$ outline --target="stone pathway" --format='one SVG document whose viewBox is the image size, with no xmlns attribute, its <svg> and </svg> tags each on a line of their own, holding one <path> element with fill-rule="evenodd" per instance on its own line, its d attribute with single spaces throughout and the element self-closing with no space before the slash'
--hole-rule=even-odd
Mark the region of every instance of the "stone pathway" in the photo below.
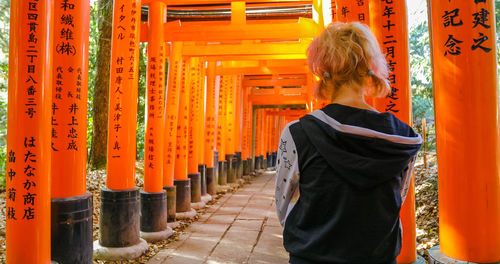
<svg viewBox="0 0 500 264">
<path fill-rule="evenodd" d="M 274 202 L 274 192 L 275 176 L 274 172 L 267 172 L 253 179 L 251 184 L 246 185 L 235 192 L 226 194 L 203 215 L 197 221 L 193 223 L 179 235 L 179 240 L 169 244 L 168 248 L 161 251 L 147 263 L 152 264 L 158 264 L 162 263 L 175 264 L 207 263 L 211 264 L 222 263 L 268 263 L 273 264 L 288 263 L 288 254 L 282 246 L 282 229 L 276 216 Z"/>
</svg>

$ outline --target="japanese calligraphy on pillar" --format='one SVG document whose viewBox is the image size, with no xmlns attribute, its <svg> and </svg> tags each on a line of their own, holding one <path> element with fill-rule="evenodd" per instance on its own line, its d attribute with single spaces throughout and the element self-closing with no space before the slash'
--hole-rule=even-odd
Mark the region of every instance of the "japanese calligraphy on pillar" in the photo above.
<svg viewBox="0 0 500 264">
<path fill-rule="evenodd" d="M 198 144 L 197 140 L 198 124 L 200 101 L 199 103 L 200 89 L 200 80 L 199 76 L 200 72 L 199 62 L 199 58 L 194 57 L 190 59 L 190 65 L 189 96 L 189 124 L 188 131 L 189 129 L 188 138 L 188 173 L 196 173 L 198 170 L 198 164 L 196 149 L 197 151 Z"/>
<path fill-rule="evenodd" d="M 187 179 L 188 151 L 188 139 L 189 117 L 189 101 L 190 69 L 189 60 L 183 60 L 184 62 L 182 68 L 180 87 L 179 100 L 179 106 L 177 130 L 176 157 L 175 155 L 175 173 L 174 175 L 175 179 Z"/>
<path fill-rule="evenodd" d="M 6 203 L 5 207 L 6 219 L 6 257 L 7 263 L 50 263 L 50 205 L 51 127 L 50 123 L 51 117 L 50 109 L 52 98 L 52 67 L 53 3 L 49 1 L 26 0 L 24 1 L 11 1 L 10 22 L 8 112 L 7 120 L 8 124 L 6 159 Z"/>
<path fill-rule="evenodd" d="M 84 1 L 68 0 L 56 0 L 55 5 L 55 19 L 54 28 L 56 33 L 54 37 L 54 75 L 53 79 L 54 85 L 52 105 L 51 109 L 52 117 L 51 123 L 52 127 L 52 181 L 58 184 L 52 184 L 52 191 L 53 197 L 66 197 L 83 194 L 85 190 L 86 160 L 87 99 L 88 45 L 90 5 Z M 68 174 L 75 175 L 83 175 L 83 177 L 68 177 Z M 71 180 L 80 179 L 81 183 L 77 184 Z"/>
<path fill-rule="evenodd" d="M 350 22 L 357 21 L 368 24 L 369 22 L 369 14 L 368 10 L 369 2 L 368 0 L 336 0 L 335 4 L 336 6 L 336 13 L 334 16 L 334 21 L 346 22 Z M 332 3 L 332 9 L 334 4 Z"/>
<path fill-rule="evenodd" d="M 220 79 L 218 107 L 217 127 L 216 148 L 219 152 L 219 161 L 225 160 L 225 143 L 227 132 L 226 133 L 227 100 L 226 101 L 227 95 L 227 89 L 229 76 L 221 76 Z"/>
<path fill-rule="evenodd" d="M 144 189 L 148 192 L 160 192 L 162 189 L 164 145 L 164 123 L 165 79 L 165 59 L 166 45 L 162 36 L 157 36 L 148 38 L 147 87 L 146 93 L 147 107 L 147 114 L 145 144 L 145 176 Z M 164 7 L 161 3 L 155 3 L 151 5 L 150 21 L 149 28 L 154 32 L 163 28 L 162 19 L 162 15 Z"/>
<path fill-rule="evenodd" d="M 383 52 L 386 56 L 389 70 L 389 76 L 388 78 L 391 90 L 390 94 L 384 101 L 384 106 L 377 105 L 381 111 L 392 112 L 402 120 L 408 123 L 411 121 L 410 116 L 409 83 L 408 48 L 406 10 L 405 3 L 400 1 L 387 0 L 384 0 L 376 7 L 380 9 L 377 17 L 373 18 L 376 22 L 374 26 L 378 38 Z"/>
<path fill-rule="evenodd" d="M 21 28 L 26 34 L 19 36 L 21 45 L 19 49 L 19 66 L 10 65 L 10 69 L 18 72 L 20 81 L 16 83 L 17 87 L 9 88 L 9 97 L 13 96 L 10 91 L 15 89 L 20 92 L 15 98 L 9 99 L 9 133 L 19 126 L 18 122 L 23 122 L 26 126 L 19 130 L 15 138 L 9 136 L 7 152 L 7 174 L 6 181 L 7 185 L 6 196 L 6 219 L 8 224 L 14 221 L 30 221 L 37 218 L 37 185 L 40 171 L 40 139 L 36 131 L 32 128 L 42 117 L 40 105 L 42 95 L 43 69 L 42 65 L 44 62 L 41 54 L 45 40 L 40 25 L 44 23 L 38 1 L 24 1 L 22 7 Z M 17 116 L 18 120 L 12 120 L 10 111 L 18 111 Z M 18 109 L 13 109 L 15 103 Z M 13 70 L 14 66 L 20 68 Z"/>
<path fill-rule="evenodd" d="M 215 74 L 216 63 L 213 61 L 207 61 L 206 80 L 206 111 L 204 127 L 205 129 L 205 135 L 204 162 L 208 168 L 214 168 L 214 156 L 216 133 L 216 127 L 218 103 L 217 100 L 219 95 L 218 92 L 218 88 L 219 82 L 216 77 Z"/>
<path fill-rule="evenodd" d="M 226 87 L 227 96 L 226 97 L 226 141 L 225 146 L 226 150 L 226 154 L 234 154 L 235 150 L 235 134 L 235 91 L 236 85 L 235 80 L 235 76 L 227 76 Z"/>
<path fill-rule="evenodd" d="M 173 42 L 171 46 L 168 74 L 167 103 L 165 106 L 164 125 L 164 149 L 163 186 L 174 186 L 174 176 L 175 156 L 177 140 L 177 132 L 179 97 L 182 61 L 181 54 L 183 42 Z"/>
<path fill-rule="evenodd" d="M 444 4 L 443 7 L 441 19 L 442 25 L 447 35 L 446 39 L 442 45 L 444 48 L 444 56 L 460 56 L 465 49 L 469 49 L 472 51 L 478 51 L 486 53 L 490 53 L 493 47 L 491 41 L 488 40 L 492 38 L 491 29 L 491 13 L 488 9 L 491 0 L 474 0 L 474 7 L 472 13 L 470 9 L 465 10 L 460 7 L 464 4 L 460 1 L 455 0 L 451 0 Z M 468 32 L 472 33 L 472 36 L 467 36 Z"/>
<path fill-rule="evenodd" d="M 140 1 L 114 0 L 114 7 L 112 41 L 111 68 L 111 75 L 109 95 L 108 156 L 108 179 L 107 177 L 108 188 L 117 189 L 128 189 L 135 187 L 135 164 L 136 142 L 136 115 L 137 109 L 136 105 L 137 95 L 138 66 L 140 9 L 141 8 Z"/>
</svg>

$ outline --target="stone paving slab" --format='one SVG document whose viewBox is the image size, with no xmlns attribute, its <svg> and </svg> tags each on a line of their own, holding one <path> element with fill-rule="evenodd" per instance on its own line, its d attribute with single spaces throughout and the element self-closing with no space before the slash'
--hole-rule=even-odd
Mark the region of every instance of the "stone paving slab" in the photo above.
<svg viewBox="0 0 500 264">
<path fill-rule="evenodd" d="M 228 193 L 219 199 L 217 203 L 205 209 L 206 213 L 184 230 L 179 236 L 179 240 L 171 243 L 148 262 L 148 264 L 158 264 L 162 263 L 175 264 L 192 264 L 205 263 L 209 264 L 234 263 L 284 264 L 288 262 L 289 257 L 282 244 L 282 228 L 277 220 L 274 204 L 274 184 L 275 178 L 274 173 L 265 173 L 254 178 L 251 184 L 246 185 L 233 193 Z"/>
</svg>

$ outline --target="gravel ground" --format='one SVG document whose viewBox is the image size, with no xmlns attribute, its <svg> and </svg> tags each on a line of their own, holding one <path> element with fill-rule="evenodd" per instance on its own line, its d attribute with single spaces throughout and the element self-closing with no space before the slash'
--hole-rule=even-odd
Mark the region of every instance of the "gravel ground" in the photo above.
<svg viewBox="0 0 500 264">
<path fill-rule="evenodd" d="M 437 180 L 437 169 L 435 153 L 430 153 L 428 156 L 428 163 L 427 168 L 424 168 L 422 157 L 418 159 L 415 167 L 416 185 L 416 195 L 417 241 L 417 250 L 420 255 L 426 256 L 426 249 L 430 248 L 438 243 L 438 203 Z M 93 194 L 94 204 L 94 211 L 93 215 L 94 227 L 93 237 L 97 241 L 99 227 L 98 223 L 100 207 L 100 189 L 105 187 L 105 170 L 98 170 L 96 171 L 89 171 L 87 177 L 87 190 Z M 155 255 L 169 243 L 178 239 L 178 235 L 182 233 L 184 229 L 199 218 L 199 216 L 206 213 L 201 209 L 193 220 L 185 221 L 180 221 L 180 226 L 174 230 L 174 235 L 165 241 L 154 243 L 149 243 L 149 250 L 141 258 L 131 261 L 116 261 L 112 262 L 106 261 L 94 261 L 94 263 L 146 263 L 149 259 Z M 5 263 L 5 190 L 2 190 L 0 194 L 0 235 L 0 263 Z M 143 162 L 136 162 L 136 184 L 139 188 L 143 188 Z M 215 204 L 222 195 L 218 195 L 215 200 L 208 204 Z"/>
</svg>

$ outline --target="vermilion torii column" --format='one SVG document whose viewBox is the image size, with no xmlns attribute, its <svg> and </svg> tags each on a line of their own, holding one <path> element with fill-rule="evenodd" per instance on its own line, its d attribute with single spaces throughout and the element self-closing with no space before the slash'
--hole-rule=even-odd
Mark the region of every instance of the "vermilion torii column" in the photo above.
<svg viewBox="0 0 500 264">
<path fill-rule="evenodd" d="M 249 87 L 242 87 L 243 99 L 243 106 L 242 114 L 243 118 L 242 123 L 242 148 L 243 170 L 243 175 L 249 175 L 251 172 L 251 140 L 252 130 L 251 113 L 252 115 L 251 105 L 248 98 L 249 92 Z"/>
<path fill-rule="evenodd" d="M 200 76 L 200 61 L 198 57 L 193 57 L 189 59 L 190 63 L 190 69 L 189 74 L 190 76 L 187 89 L 189 92 L 189 99 L 188 103 L 189 107 L 188 126 L 188 176 L 191 181 L 191 207 L 195 209 L 200 209 L 206 205 L 201 199 L 201 174 L 199 171 L 198 153 L 199 149 L 198 129 L 199 107 L 199 96 L 201 88 L 199 74 Z"/>
<path fill-rule="evenodd" d="M 493 0 L 453 1 L 429 1 L 432 43 L 433 67 L 438 162 L 440 247 L 435 248 L 429 252 L 432 261 L 444 259 L 445 263 L 454 263 L 458 260 L 477 263 L 500 263 L 500 201 L 498 121 L 498 86 L 496 51 L 495 9 Z"/>
<path fill-rule="evenodd" d="M 92 219 L 93 211 L 92 195 L 86 191 L 87 137 L 87 97 L 88 75 L 88 53 L 90 6 L 89 1 L 70 1 L 56 0 L 54 8 L 54 38 L 53 53 L 54 63 L 53 67 L 52 116 L 52 131 L 51 136 L 52 140 L 51 207 L 51 246 L 52 260 L 62 263 L 92 262 L 93 223 Z M 71 23 L 64 19 L 68 17 L 73 17 Z"/>
<path fill-rule="evenodd" d="M 199 64 L 198 85 L 201 87 L 198 91 L 198 95 L 197 100 L 198 104 L 196 129 L 197 141 L 197 150 L 195 154 L 198 156 L 198 170 L 201 176 L 201 189 L 202 201 L 207 202 L 212 200 L 212 196 L 208 193 L 207 186 L 207 166 L 204 159 L 205 155 L 205 109 L 206 75 L 206 63 L 207 63 L 205 58 L 201 58 Z"/>
<path fill-rule="evenodd" d="M 163 185 L 167 193 L 167 222 L 172 223 L 176 222 L 176 187 L 174 184 L 174 176 L 175 158 L 177 142 L 177 130 L 179 106 L 179 101 L 182 72 L 182 42 L 173 42 L 171 46 L 167 87 L 164 121 L 164 132 Z"/>
<path fill-rule="evenodd" d="M 166 45 L 163 32 L 166 14 L 166 4 L 160 1 L 152 1 L 149 5 L 148 30 L 147 65 L 146 81 L 147 85 L 146 96 L 146 115 L 144 177 L 144 189 L 141 193 L 141 237 L 150 242 L 165 240 L 173 234 L 172 228 L 167 227 L 167 197 L 166 192 L 163 188 L 164 136 L 165 69 Z"/>
<path fill-rule="evenodd" d="M 216 184 L 217 174 L 214 153 L 216 142 L 216 130 L 217 108 L 217 104 L 218 92 L 215 86 L 216 76 L 215 77 L 216 65 L 215 61 L 208 61 L 207 65 L 206 82 L 206 107 L 204 127 L 205 131 L 204 145 L 204 162 L 206 166 L 207 193 L 211 195 L 216 195 Z"/>
<path fill-rule="evenodd" d="M 174 178 L 174 184 L 176 187 L 176 218 L 192 218 L 197 214 L 191 207 L 191 182 L 188 176 L 188 140 L 189 118 L 189 103 L 190 69 L 190 63 L 188 59 L 183 58 L 183 61 L 180 86 L 179 101 L 179 107 L 177 127 L 177 137 L 175 155 Z"/>
<path fill-rule="evenodd" d="M 235 115 L 234 146 L 236 162 L 235 170 L 237 179 L 241 179 L 243 175 L 242 152 L 242 131 L 241 133 L 243 119 L 242 112 L 242 75 L 235 76 L 234 84 L 235 82 Z"/>
<path fill-rule="evenodd" d="M 50 193 L 51 133 L 51 110 L 52 51 L 53 1 L 11 1 L 9 64 L 8 115 L 6 193 L 6 257 L 7 263 L 51 263 L 50 240 Z"/>
<path fill-rule="evenodd" d="M 370 0 L 370 25 L 372 30 L 379 41 L 382 51 L 386 56 L 390 72 L 389 75 L 389 81 L 391 88 L 391 94 L 385 98 L 373 98 L 375 108 L 381 112 L 390 112 L 407 124 L 412 125 L 411 96 L 411 92 L 409 80 L 409 60 L 407 26 L 407 13 L 405 1 L 384 1 Z M 416 240 L 415 207 L 414 179 L 412 176 L 407 196 L 400 213 L 403 229 L 403 234 L 402 249 L 397 261 L 400 263 L 412 263 L 416 261 Z"/>
<path fill-rule="evenodd" d="M 236 90 L 235 76 L 224 76 L 225 82 L 225 90 L 226 94 L 225 98 L 226 118 L 225 128 L 222 128 L 226 131 L 225 144 L 225 157 L 227 164 L 228 169 L 227 176 L 227 183 L 236 183 L 235 158 L 235 98 Z"/>
<path fill-rule="evenodd" d="M 139 57 L 139 28 L 141 9 L 141 4 L 139 0 L 114 0 L 114 6 L 110 76 L 109 103 L 107 174 L 106 188 L 101 190 L 100 238 L 94 244 L 94 257 L 99 259 L 116 260 L 126 258 L 136 258 L 143 254 L 148 248 L 146 241 L 140 239 L 140 200 L 139 191 L 135 186 L 136 132 L 138 67 Z"/>
<path fill-rule="evenodd" d="M 227 173 L 228 165 L 225 159 L 226 149 L 225 150 L 226 132 L 226 118 L 227 104 L 226 100 L 227 94 L 227 86 L 228 76 L 220 76 L 219 94 L 218 107 L 217 123 L 216 128 L 217 126 L 216 148 L 218 151 L 218 160 L 219 164 L 218 179 L 218 184 L 223 186 L 227 186 Z"/>
<path fill-rule="evenodd" d="M 260 108 L 255 110 L 255 130 L 254 136 L 255 148 L 254 146 L 255 154 L 255 169 L 263 169 L 263 110 L 264 109 Z"/>
</svg>

